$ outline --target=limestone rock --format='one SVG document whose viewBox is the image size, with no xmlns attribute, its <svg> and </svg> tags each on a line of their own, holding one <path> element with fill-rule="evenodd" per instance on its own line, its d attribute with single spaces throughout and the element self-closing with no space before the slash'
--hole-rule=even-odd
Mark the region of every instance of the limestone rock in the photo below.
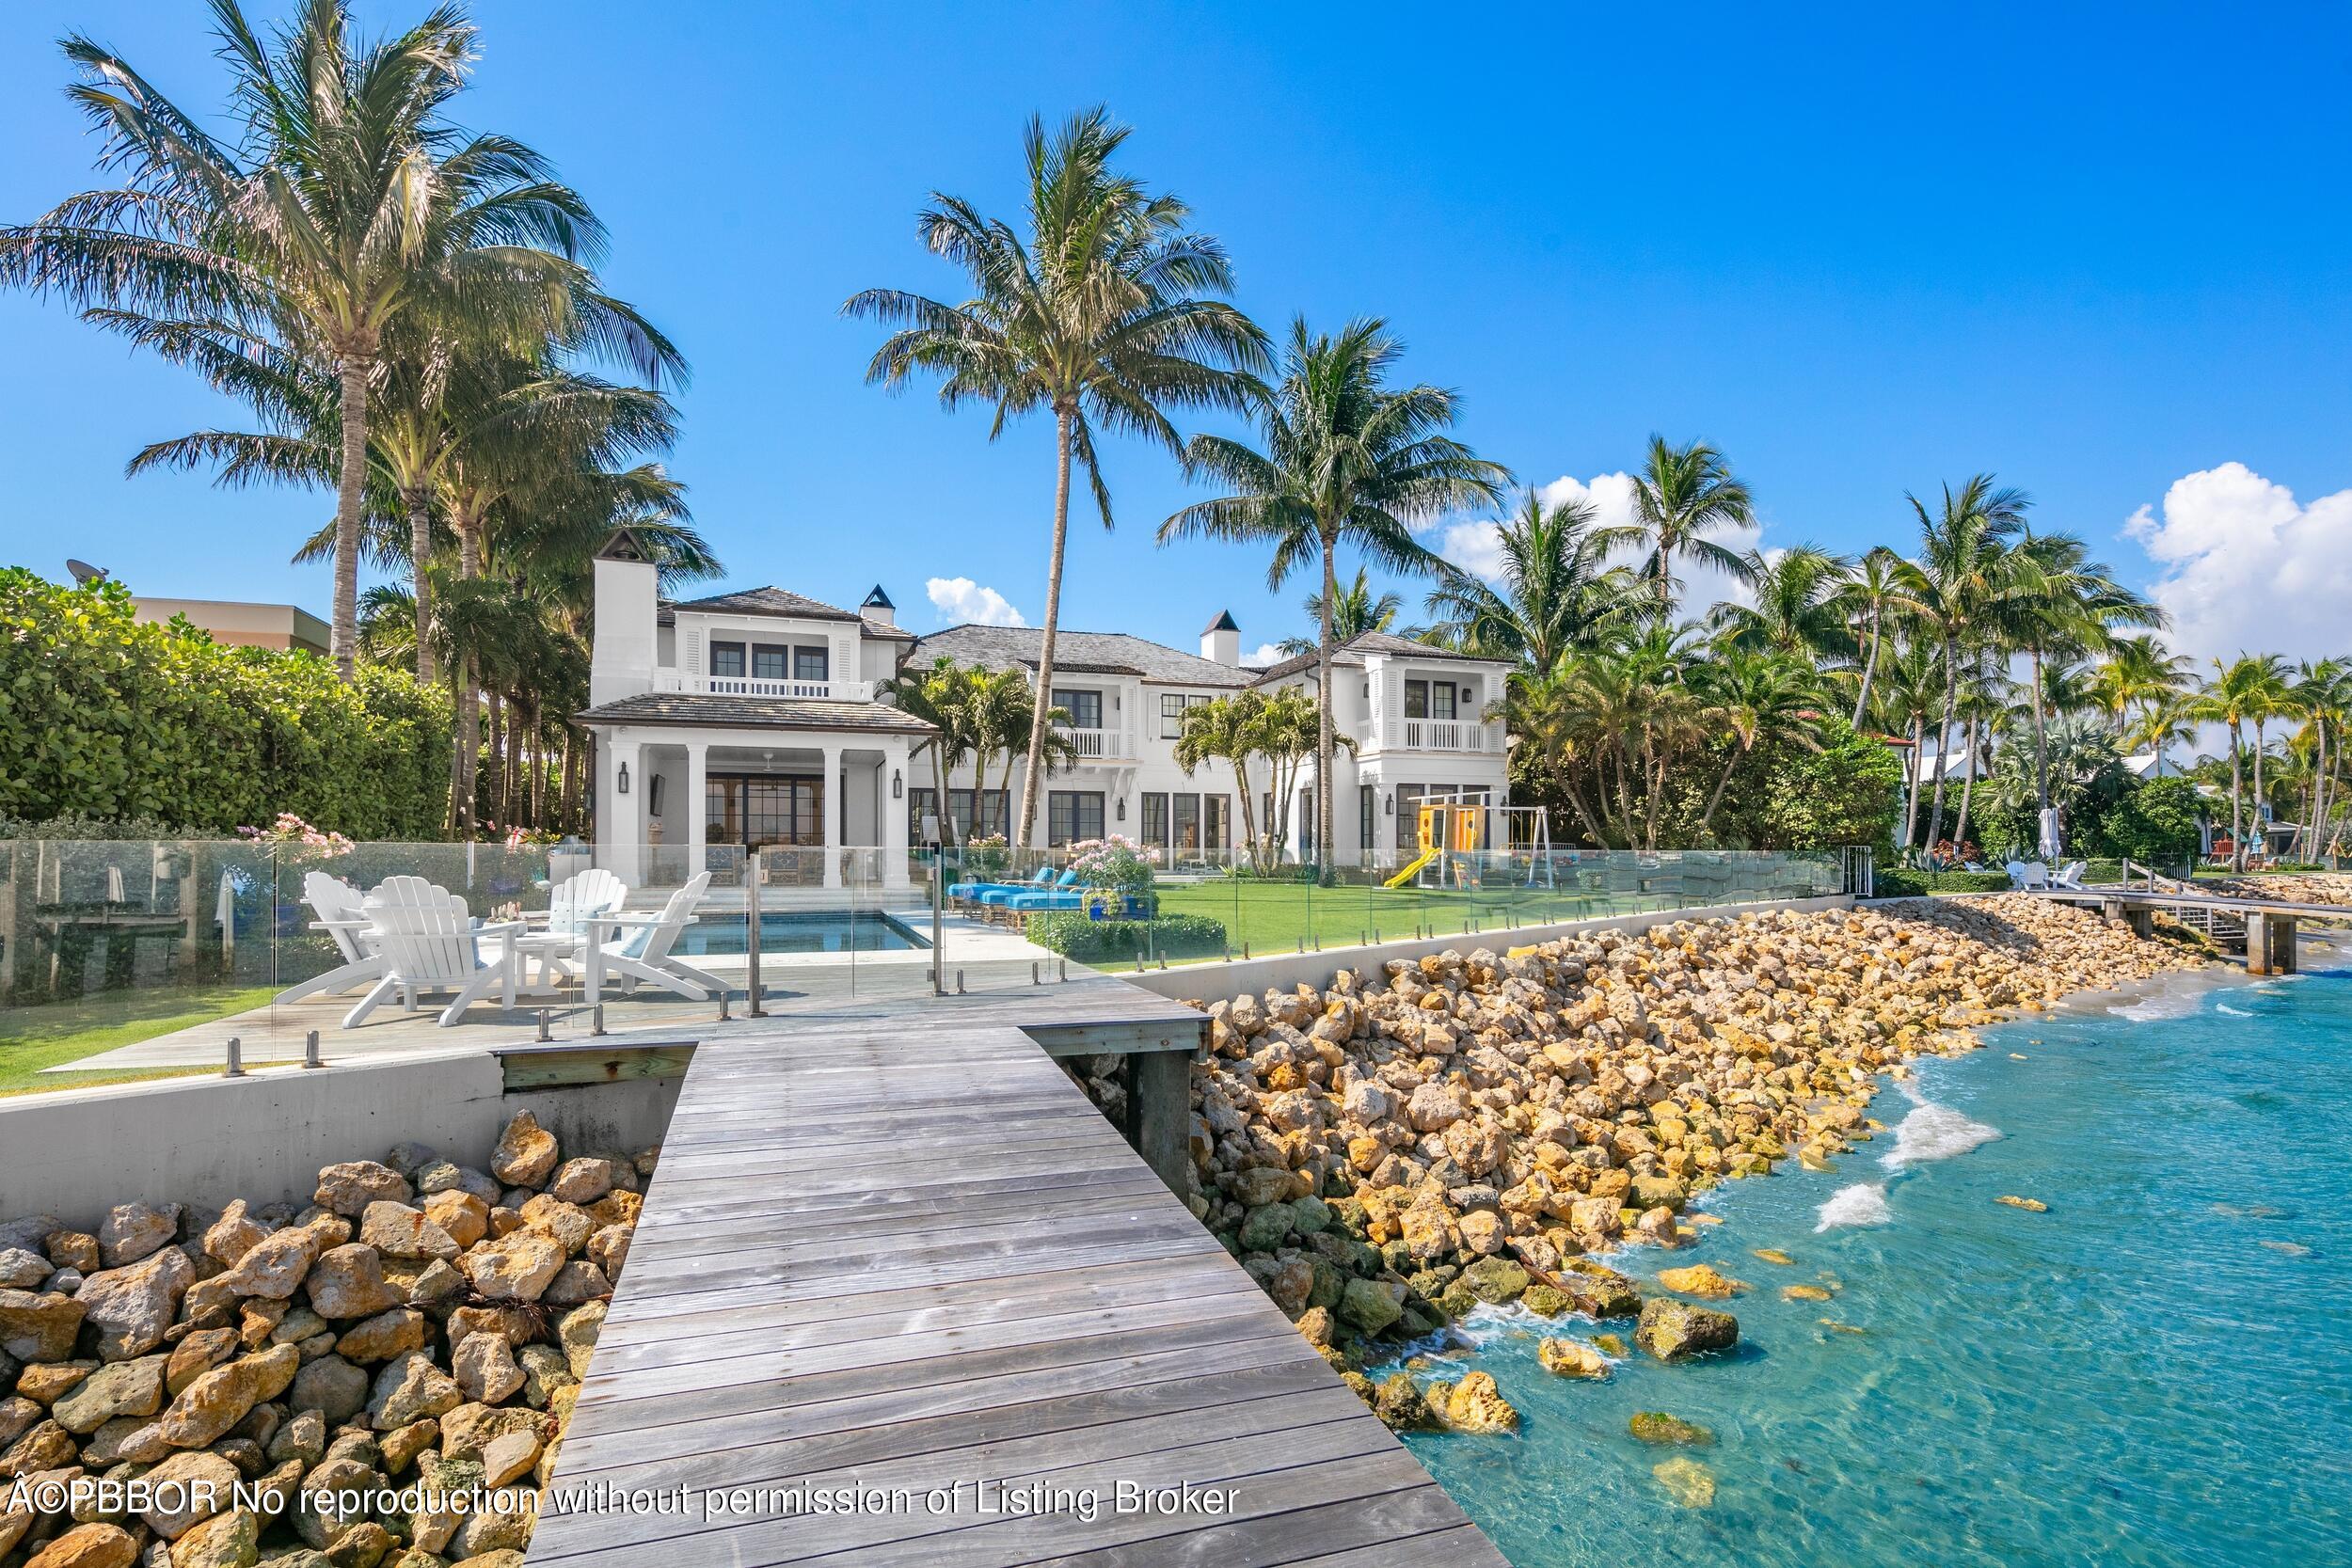
<svg viewBox="0 0 2352 1568">
<path fill-rule="evenodd" d="M 535 1229 L 525 1228 L 496 1241 L 482 1243 L 460 1256 L 459 1266 L 476 1293 L 492 1301 L 536 1301 L 564 1264 L 565 1249 Z"/>
<path fill-rule="evenodd" d="M 38 1293 L 17 1289 L 0 1289 L 0 1351 L 26 1363 L 62 1361 L 72 1355 L 78 1332 L 87 1312 L 87 1305 L 78 1298 L 55 1292 Z"/>
<path fill-rule="evenodd" d="M 292 1385 L 301 1365 L 300 1351 L 294 1345 L 281 1345 L 215 1368 L 199 1376 L 183 1391 L 157 1423 L 160 1435 L 178 1448 L 202 1448 L 216 1442 L 261 1402 L 275 1399 Z"/>
<path fill-rule="evenodd" d="M 1504 1400 L 1490 1374 L 1475 1370 L 1449 1386 L 1431 1388 L 1428 1395 L 1433 1415 L 1445 1429 L 1466 1434 L 1515 1431 L 1518 1424 L 1518 1412 Z"/>
<path fill-rule="evenodd" d="M 577 1386 L 578 1380 L 570 1371 L 567 1358 L 562 1352 L 544 1344 L 529 1344 L 516 1352 L 516 1359 L 525 1376 L 523 1398 L 532 1406 L 544 1408 L 559 1389 Z"/>
<path fill-rule="evenodd" d="M 558 1324 L 558 1340 L 566 1356 L 571 1372 L 577 1377 L 585 1379 L 594 1350 L 609 1309 L 609 1304 L 600 1300 L 586 1304 L 566 1314 Z"/>
<path fill-rule="evenodd" d="M 113 1524 L 95 1522 L 79 1525 L 52 1540 L 29 1559 L 24 1568 L 132 1568 L 138 1556 L 138 1541 L 134 1535 Z"/>
<path fill-rule="evenodd" d="M 595 1203 L 612 1190 L 617 1170 L 612 1162 L 596 1158 L 576 1158 L 563 1164 L 547 1182 L 548 1194 L 567 1202 L 583 1206 Z"/>
<path fill-rule="evenodd" d="M 401 1304 L 400 1296 L 385 1282 L 380 1256 L 365 1243 L 354 1243 L 334 1247 L 322 1254 L 308 1275 L 306 1289 L 310 1304 L 320 1315 L 330 1320 L 371 1317 Z"/>
<path fill-rule="evenodd" d="M 1629 1429 L 1636 1439 L 1648 1444 L 1693 1447 L 1713 1445 L 1715 1436 L 1711 1430 L 1663 1412 L 1640 1411 L 1629 1418 Z"/>
<path fill-rule="evenodd" d="M 258 1544 L 263 1524 L 259 1514 L 247 1509 L 233 1509 L 192 1528 L 172 1544 L 169 1568 L 253 1568 L 259 1560 Z"/>
<path fill-rule="evenodd" d="M 376 1432 L 386 1432 L 429 1417 L 441 1416 L 465 1402 L 460 1385 L 435 1367 L 430 1357 L 419 1353 L 410 1353 L 395 1358 L 377 1374 L 368 1407 L 369 1423 Z"/>
<path fill-rule="evenodd" d="M 1722 1275 L 1709 1265 L 1698 1264 L 1686 1267 L 1661 1270 L 1659 1275 L 1660 1283 L 1679 1293 L 1708 1299 L 1726 1299 L 1749 1290 L 1748 1284 Z"/>
<path fill-rule="evenodd" d="M 1367 1334 L 1377 1334 L 1398 1321 L 1403 1315 L 1402 1287 L 1376 1280 L 1350 1279 L 1344 1288 L 1337 1312 L 1342 1320 Z"/>
<path fill-rule="evenodd" d="M 9 1449 L 0 1452 L 0 1480 L 20 1479 L 72 1464 L 77 1454 L 73 1435 L 54 1419 L 43 1419 L 31 1426 Z"/>
<path fill-rule="evenodd" d="M 425 1342 L 425 1316 L 412 1307 L 396 1307 L 365 1320 L 344 1332 L 335 1344 L 336 1354 L 354 1363 L 386 1362 L 400 1354 L 423 1349 Z"/>
<path fill-rule="evenodd" d="M 556 1137 L 543 1129 L 529 1111 L 519 1112 L 503 1131 L 491 1159 L 490 1173 L 500 1180 L 514 1186 L 535 1187 L 542 1186 L 555 1167 L 559 1152 Z"/>
<path fill-rule="evenodd" d="M 275 1231 L 255 1241 L 219 1278 L 236 1296 L 285 1301 L 294 1295 L 326 1245 L 322 1232 L 310 1227 L 293 1227 Z"/>
<path fill-rule="evenodd" d="M 171 1352 L 167 1360 L 165 1383 L 167 1393 L 176 1396 L 204 1372 L 237 1353 L 244 1342 L 238 1330 L 224 1327 L 198 1330 L 186 1335 Z"/>
<path fill-rule="evenodd" d="M 1684 1508 L 1703 1508 L 1710 1506 L 1715 1494 L 1716 1484 L 1713 1475 L 1704 1465 L 1686 1456 L 1678 1456 L 1653 1465 L 1653 1475 L 1677 1503 Z"/>
<path fill-rule="evenodd" d="M 372 1383 L 367 1372 L 337 1355 L 328 1355 L 303 1365 L 291 1386 L 289 1404 L 296 1411 L 316 1411 L 329 1426 L 342 1425 L 366 1406 Z"/>
<path fill-rule="evenodd" d="M 612 1224 L 604 1227 L 592 1234 L 583 1251 L 585 1259 L 598 1267 L 610 1280 L 617 1280 L 626 1262 L 633 1235 L 633 1225 Z"/>
<path fill-rule="evenodd" d="M 487 1235 L 489 1206 L 479 1196 L 461 1190 L 444 1190 L 431 1193 L 421 1205 L 424 1216 L 436 1226 L 461 1250 L 482 1241 Z"/>
<path fill-rule="evenodd" d="M 1545 1338 L 1538 1344 L 1538 1362 L 1544 1369 L 1558 1375 L 1589 1380 L 1602 1380 L 1611 1376 L 1611 1363 L 1597 1348 L 1581 1340 L 1563 1338 Z"/>
<path fill-rule="evenodd" d="M 589 1301 L 609 1297 L 613 1288 L 603 1271 L 592 1262 L 577 1259 L 564 1264 L 543 1291 L 539 1300 L 550 1307 L 574 1307 Z"/>
<path fill-rule="evenodd" d="M 485 1484 L 493 1487 L 506 1486 L 516 1481 L 529 1473 L 541 1453 L 541 1446 L 534 1433 L 518 1430 L 506 1433 L 492 1440 L 482 1453 Z"/>
<path fill-rule="evenodd" d="M 40 1248 L 57 1269 L 75 1271 L 86 1275 L 98 1270 L 102 1264 L 102 1257 L 96 1236 L 87 1233 L 55 1229 L 40 1243 Z"/>
<path fill-rule="evenodd" d="M 140 1516 L 148 1527 L 167 1540 L 175 1541 L 197 1526 L 231 1508 L 239 1475 L 232 1464 L 214 1453 L 198 1451 L 174 1454 L 140 1478 L 150 1484 L 151 1506 Z"/>
<path fill-rule="evenodd" d="M 1636 1344 L 1661 1361 L 1677 1361 L 1693 1354 L 1728 1349 L 1738 1340 L 1738 1323 L 1731 1314 L 1694 1307 L 1664 1297 L 1654 1297 L 1644 1304 L 1635 1334 Z"/>
<path fill-rule="evenodd" d="M 172 1242 L 177 1235 L 182 1211 L 178 1204 L 157 1206 L 137 1202 L 113 1207 L 97 1231 L 103 1268 L 119 1269 L 147 1258 Z"/>
<path fill-rule="evenodd" d="M 66 1362 L 40 1363 L 25 1367 L 19 1375 L 16 1385 L 17 1393 L 40 1405 L 52 1405 L 97 1370 L 101 1364 L 93 1360 L 76 1360 Z"/>
<path fill-rule="evenodd" d="M 347 1219 L 361 1215 L 370 1204 L 383 1200 L 405 1205 L 414 1194 L 408 1182 L 401 1174 L 374 1161 L 361 1161 L 332 1164 L 322 1169 L 313 1201 L 320 1207 Z"/>
<path fill-rule="evenodd" d="M 567 1255 L 578 1253 L 597 1227 L 596 1220 L 585 1210 L 547 1194 L 539 1194 L 529 1198 L 518 1210 L 526 1226 L 556 1241 Z"/>
<path fill-rule="evenodd" d="M 0 1249 L 0 1289 L 38 1291 L 56 1270 L 55 1266 L 43 1254 L 24 1248 Z"/>
<path fill-rule="evenodd" d="M 525 1375 L 516 1363 L 512 1347 L 504 1338 L 491 1334 L 474 1334 L 459 1344 L 452 1362 L 456 1383 L 469 1401 L 490 1404 L 499 1404 L 525 1386 Z"/>
<path fill-rule="evenodd" d="M 386 1433 L 378 1446 L 385 1474 L 397 1477 L 409 1467 L 420 1454 L 432 1448 L 438 1441 L 439 1430 L 437 1420 L 428 1418 Z"/>
<path fill-rule="evenodd" d="M 449 1259 L 458 1256 L 459 1244 L 422 1212 L 404 1203 L 379 1201 L 369 1204 L 359 1219 L 358 1241 L 390 1259 Z"/>
<path fill-rule="evenodd" d="M 1392 1373 L 1378 1386 L 1374 1403 L 1375 1412 L 1391 1430 L 1407 1432 L 1432 1429 L 1438 1424 L 1424 1393 L 1408 1374 L 1401 1371 Z"/>
<path fill-rule="evenodd" d="M 345 1505 L 363 1501 L 367 1494 L 383 1490 L 385 1479 L 371 1466 L 354 1458 L 328 1458 L 303 1478 L 291 1517 L 299 1538 L 315 1550 L 326 1551 L 368 1520 L 363 1509 L 348 1509 Z"/>
<path fill-rule="evenodd" d="M 93 1334 L 95 1351 L 102 1360 L 119 1361 L 144 1356 L 160 1346 L 194 1277 L 194 1266 L 184 1252 L 168 1246 L 135 1263 L 89 1275 L 73 1298 L 84 1310 L 84 1331 Z"/>
<path fill-rule="evenodd" d="M 165 1372 L 169 1357 L 158 1354 L 100 1367 L 52 1405 L 52 1416 L 69 1431 L 83 1436 L 96 1432 L 106 1421 L 119 1416 L 150 1417 L 162 1408 L 165 1392 Z"/>
</svg>

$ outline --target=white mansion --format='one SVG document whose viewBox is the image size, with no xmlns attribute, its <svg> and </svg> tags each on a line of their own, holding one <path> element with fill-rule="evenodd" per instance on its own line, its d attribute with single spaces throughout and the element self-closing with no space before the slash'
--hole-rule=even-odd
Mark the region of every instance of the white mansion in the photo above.
<svg viewBox="0 0 2352 1568">
<path fill-rule="evenodd" d="M 771 586 L 669 604 L 659 600 L 655 568 L 625 531 L 597 559 L 590 706 L 577 717 L 597 735 L 595 815 L 597 839 L 608 844 L 691 844 L 820 848 L 823 883 L 838 885 L 845 848 L 876 847 L 886 884 L 902 885 L 914 826 L 936 802 L 927 724 L 881 700 L 876 688 L 909 663 L 937 659 L 1036 672 L 1041 632 L 968 624 L 919 638 L 896 626 L 894 606 L 879 586 L 854 613 Z M 1044 780 L 1029 843 L 1052 846 L 1118 832 L 1183 856 L 1217 856 L 1237 847 L 1234 770 L 1219 760 L 1187 774 L 1173 758 L 1184 707 L 1251 687 L 1314 689 L 1317 664 L 1311 655 L 1257 670 L 1241 665 L 1239 627 L 1223 613 L 1204 631 L 1197 656 L 1122 633 L 1060 631 L 1051 702 L 1071 714 L 1068 735 L 1078 760 Z M 1415 849 L 1415 800 L 1430 792 L 1503 803 L 1507 770 L 1502 725 L 1482 718 L 1508 667 L 1375 632 L 1353 640 L 1335 655 L 1335 723 L 1356 745 L 1335 759 L 1336 860 L 1386 865 Z M 948 814 L 970 834 L 1007 832 L 1025 762 L 1014 757 L 1008 782 L 1001 754 L 981 776 L 969 761 L 948 775 Z M 1293 855 L 1314 853 L 1314 766 L 1308 760 L 1283 810 Z M 1257 808 L 1263 832 L 1272 800 L 1263 797 Z"/>
</svg>

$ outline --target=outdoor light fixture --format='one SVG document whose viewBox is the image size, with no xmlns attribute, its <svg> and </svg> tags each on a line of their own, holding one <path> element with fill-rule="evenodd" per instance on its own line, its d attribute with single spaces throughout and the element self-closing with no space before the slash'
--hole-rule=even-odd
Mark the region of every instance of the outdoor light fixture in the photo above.
<svg viewBox="0 0 2352 1568">
<path fill-rule="evenodd" d="M 1123 796 L 1117 800 L 1115 807 L 1116 819 L 1122 822 L 1126 819 L 1126 800 Z"/>
<path fill-rule="evenodd" d="M 894 768 L 891 784 L 892 799 L 896 800 L 901 799 L 903 795 L 903 784 L 901 771 Z"/>
<path fill-rule="evenodd" d="M 629 770 L 627 762 L 623 761 L 618 768 L 616 779 L 616 794 L 624 796 L 629 794 Z"/>
<path fill-rule="evenodd" d="M 1395 798 L 1392 792 L 1386 797 L 1384 810 L 1386 816 L 1394 816 Z"/>
</svg>

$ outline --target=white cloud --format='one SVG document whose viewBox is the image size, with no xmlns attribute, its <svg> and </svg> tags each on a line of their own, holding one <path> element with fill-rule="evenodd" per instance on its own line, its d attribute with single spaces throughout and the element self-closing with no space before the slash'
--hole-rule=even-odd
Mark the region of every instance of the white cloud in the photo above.
<svg viewBox="0 0 2352 1568">
<path fill-rule="evenodd" d="M 2162 574 L 2150 592 L 2173 618 L 2168 641 L 2199 660 L 2233 658 L 2244 651 L 2276 652 L 2295 660 L 2342 655 L 2347 647 L 2345 605 L 2352 600 L 2352 488 L 2300 504 L 2291 491 L 2233 461 L 2175 480 L 2157 509 L 2143 504 L 2125 523 L 2122 531 L 2160 565 Z"/>
<path fill-rule="evenodd" d="M 926 593 L 946 624 L 973 624 L 1017 627 L 1028 625 L 1019 611 L 993 588 L 980 585 L 967 576 L 949 578 L 932 578 L 926 581 Z"/>
<path fill-rule="evenodd" d="M 1265 668 L 1287 657 L 1278 645 L 1272 642 L 1263 642 L 1255 650 L 1243 656 L 1241 661 L 1244 668 Z"/>
<path fill-rule="evenodd" d="M 1597 527 L 1628 527 L 1635 523 L 1635 478 L 1621 470 L 1585 480 L 1565 475 L 1537 488 L 1546 507 L 1581 499 L 1592 507 Z M 1502 564 L 1500 530 L 1492 519 L 1445 524 L 1437 553 L 1473 575 L 1491 582 L 1499 579 Z M 1728 575 L 1710 568 L 1679 565 L 1677 576 L 1682 585 L 1679 602 L 1684 616 L 1694 617 L 1718 601 L 1753 602 L 1751 593 Z M 1743 553 L 1757 546 L 1761 530 L 1753 528 L 1721 531 L 1714 537 L 1728 548 Z M 1631 563 L 1636 552 L 1626 549 L 1613 558 L 1619 563 Z"/>
</svg>

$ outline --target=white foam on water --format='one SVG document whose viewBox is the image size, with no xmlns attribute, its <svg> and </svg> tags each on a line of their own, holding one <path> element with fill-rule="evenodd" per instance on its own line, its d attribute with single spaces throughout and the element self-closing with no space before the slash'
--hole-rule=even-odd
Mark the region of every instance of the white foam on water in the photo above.
<svg viewBox="0 0 2352 1568">
<path fill-rule="evenodd" d="M 1972 1120 L 1953 1108 L 1923 1101 L 1897 1125 L 1895 1148 L 1883 1159 L 1883 1165 L 1891 1170 L 1956 1158 L 2003 1135 L 1997 1129 Z"/>
<path fill-rule="evenodd" d="M 2200 997 L 2196 993 L 2166 990 L 2153 993 L 2133 1002 L 2110 1006 L 2107 1011 L 2113 1015 L 2136 1022 L 2151 1022 L 2189 1017 L 2198 1010 Z"/>
<path fill-rule="evenodd" d="M 2238 1018 L 2248 1018 L 2255 1015 L 2248 1011 L 2233 1007 L 2225 1004 L 2217 1003 L 2216 1007 L 2217 1011 L 2222 1014 Z"/>
<path fill-rule="evenodd" d="M 1816 1234 L 1840 1227 L 1891 1225 L 1894 1217 L 1887 1203 L 1883 1185 L 1858 1182 L 1839 1190 L 1820 1207 Z"/>
</svg>

